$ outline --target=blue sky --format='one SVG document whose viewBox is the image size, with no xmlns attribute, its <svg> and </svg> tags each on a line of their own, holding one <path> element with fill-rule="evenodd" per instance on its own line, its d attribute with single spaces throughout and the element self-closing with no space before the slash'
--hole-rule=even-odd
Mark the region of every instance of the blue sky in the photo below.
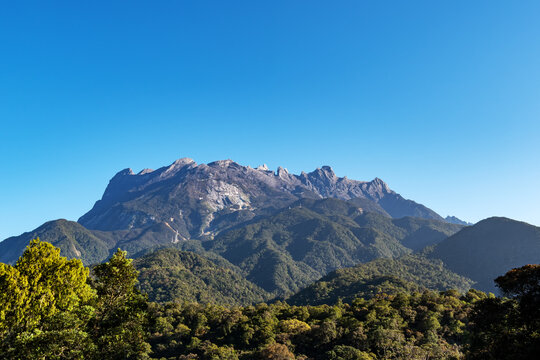
<svg viewBox="0 0 540 360">
<path fill-rule="evenodd" d="M 367 181 L 379 176 L 403 196 L 424 204 L 445 216 L 451 214 L 473 222 L 498 214 L 540 225 L 540 163 L 540 1 L 475 1 L 172 1 L 12 2 L 3 4 L 0 14 L 0 239 L 31 230 L 48 220 L 60 218 L 76 220 L 100 198 L 110 178 L 122 168 L 155 168 L 169 164 L 179 157 L 190 157 L 200 163 L 229 158 L 245 165 L 283 166 L 296 173 L 331 164 L 338 175 Z"/>
</svg>

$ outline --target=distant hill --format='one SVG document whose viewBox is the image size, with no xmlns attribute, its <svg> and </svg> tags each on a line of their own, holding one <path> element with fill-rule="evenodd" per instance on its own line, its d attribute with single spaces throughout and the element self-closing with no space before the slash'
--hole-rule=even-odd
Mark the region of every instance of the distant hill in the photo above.
<svg viewBox="0 0 540 360">
<path fill-rule="evenodd" d="M 455 289 L 462 292 L 467 291 L 474 282 L 451 271 L 439 260 L 427 259 L 417 255 L 407 256 L 397 259 L 379 259 L 363 264 L 348 268 L 339 269 L 325 276 L 286 300 L 291 305 L 309 305 L 334 304 L 340 299 L 345 302 L 351 302 L 355 297 L 370 298 L 379 293 L 390 293 L 421 291 L 427 289 L 443 291 L 441 290 Z"/>
<path fill-rule="evenodd" d="M 367 213 L 355 220 L 361 226 L 375 228 L 391 237 L 398 239 L 402 245 L 414 251 L 418 251 L 427 246 L 434 245 L 461 230 L 464 226 L 441 221 L 409 217 L 394 219 L 387 218 L 373 213 Z"/>
<path fill-rule="evenodd" d="M 15 237 L 8 238 L 0 243 L 0 262 L 11 263 L 16 261 L 31 240 L 39 237 L 43 241 L 49 242 L 61 249 L 61 254 L 69 258 L 80 258 L 87 266 L 105 261 L 117 247 L 127 250 L 131 257 L 144 250 L 168 246 L 174 246 L 175 232 L 165 224 L 158 223 L 143 229 L 139 229 L 115 231 L 107 231 L 89 230 L 76 222 L 61 219 L 48 222 L 34 230 Z"/>
<path fill-rule="evenodd" d="M 493 217 L 481 221 L 474 225 L 465 228 L 436 245 L 429 254 L 430 257 L 440 259 L 453 271 L 476 281 L 475 287 L 480 290 L 493 292 L 497 291 L 493 281 L 496 277 L 505 274 L 508 270 L 528 264 L 536 264 L 540 262 L 540 228 L 529 224 L 501 217 Z"/>
<path fill-rule="evenodd" d="M 135 260 L 134 264 L 139 272 L 139 286 L 143 292 L 147 293 L 151 301 L 163 302 L 174 301 L 189 301 L 193 302 L 234 305 L 247 305 L 268 300 L 269 294 L 257 286 L 245 279 L 231 268 L 220 266 L 206 258 L 192 252 L 186 252 L 175 249 L 163 249 L 151 253 Z"/>
<path fill-rule="evenodd" d="M 26 247 L 31 240 L 39 237 L 43 241 L 49 242 L 61 249 L 61 254 L 69 258 L 80 258 L 87 264 L 99 263 L 107 258 L 112 244 L 107 237 L 101 237 L 92 232 L 76 222 L 61 219 L 47 222 L 33 231 L 24 233 L 20 236 L 12 237 L 0 242 L 0 262 L 9 263 L 14 263 L 23 252 Z"/>
<path fill-rule="evenodd" d="M 407 242 L 416 246 L 420 243 L 435 244 L 443 238 L 458 231 L 462 227 L 440 221 L 414 218 L 392 219 L 377 213 L 365 213 L 353 203 L 335 199 L 303 199 L 271 216 L 259 219 L 239 228 L 221 233 L 212 241 L 203 242 L 204 249 L 219 254 L 232 263 L 241 268 L 247 278 L 267 291 L 277 294 L 294 292 L 333 270 L 369 261 L 380 257 L 391 258 L 402 256 L 413 251 L 403 244 Z M 433 240 L 428 239 L 430 233 Z"/>
</svg>

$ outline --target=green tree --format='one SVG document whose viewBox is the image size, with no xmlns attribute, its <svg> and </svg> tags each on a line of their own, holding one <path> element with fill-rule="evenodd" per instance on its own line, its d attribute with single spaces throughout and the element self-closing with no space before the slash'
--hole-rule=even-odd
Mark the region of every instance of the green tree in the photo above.
<svg viewBox="0 0 540 360">
<path fill-rule="evenodd" d="M 96 340 L 98 351 L 95 358 L 102 359 L 147 359 L 150 347 L 146 341 L 147 335 L 145 328 L 147 324 L 147 301 L 145 296 L 140 293 L 136 286 L 138 273 L 133 266 L 132 261 L 126 257 L 126 252 L 119 249 L 108 262 L 96 266 L 93 271 L 95 279 L 92 283 L 97 291 L 98 296 L 96 304 L 96 315 L 93 322 L 92 334 Z"/>
<path fill-rule="evenodd" d="M 508 298 L 489 298 L 478 301 L 475 306 L 471 319 L 472 324 L 468 355 L 469 359 L 535 359 L 540 352 L 540 265 L 526 265 L 526 266 L 508 271 L 505 275 L 498 277 L 495 281 L 497 285 Z"/>
<path fill-rule="evenodd" d="M 28 308 L 28 282 L 26 277 L 20 274 L 20 272 L 15 268 L 6 264 L 0 263 L 0 338 L 5 335 L 8 330 L 17 328 L 19 324 L 23 322 L 25 314 Z"/>
<path fill-rule="evenodd" d="M 94 346 L 86 331 L 86 326 L 93 313 L 93 308 L 87 304 L 95 298 L 95 293 L 87 283 L 88 270 L 82 264 L 81 260 L 68 260 L 60 255 L 60 250 L 48 243 L 38 240 L 32 240 L 14 267 L 0 263 L 0 351 L 5 359 L 84 359 Z"/>
<path fill-rule="evenodd" d="M 339 345 L 334 347 L 331 351 L 327 352 L 327 359 L 332 360 L 374 360 L 375 358 L 371 355 L 365 352 L 359 350 L 353 347 L 345 345 Z"/>
<path fill-rule="evenodd" d="M 260 351 L 258 355 L 258 359 L 287 360 L 294 360 L 295 358 L 294 354 L 290 351 L 286 345 L 277 343 L 272 343 L 267 346 Z"/>
<path fill-rule="evenodd" d="M 536 330 L 540 329 L 540 265 L 527 265 L 508 271 L 506 274 L 495 279 L 497 285 L 505 295 L 518 301 L 523 323 L 531 330 Z"/>
<path fill-rule="evenodd" d="M 202 355 L 201 360 L 238 360 L 238 356 L 233 348 L 228 346 L 220 347 L 215 344 L 206 341 L 201 345 L 202 351 Z"/>
<path fill-rule="evenodd" d="M 82 262 L 78 259 L 67 260 L 67 258 L 60 256 L 60 250 L 49 243 L 34 239 L 28 246 L 15 265 L 20 274 L 26 278 L 28 283 L 28 309 L 25 314 L 23 324 L 25 330 L 31 329 L 39 324 L 40 320 L 49 318 L 59 312 L 68 312 L 72 311 L 81 304 L 89 302 L 96 294 L 87 283 L 89 270 L 83 266 Z"/>
</svg>

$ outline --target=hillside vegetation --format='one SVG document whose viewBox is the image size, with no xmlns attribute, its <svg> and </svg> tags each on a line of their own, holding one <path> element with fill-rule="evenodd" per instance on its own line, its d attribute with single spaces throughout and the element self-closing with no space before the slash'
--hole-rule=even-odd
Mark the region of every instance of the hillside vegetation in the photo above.
<svg viewBox="0 0 540 360">
<path fill-rule="evenodd" d="M 186 252 L 174 249 L 162 249 L 149 254 L 135 260 L 134 265 L 139 272 L 139 289 L 148 295 L 150 300 L 159 302 L 180 301 L 200 302 L 210 304 L 247 305 L 267 301 L 270 295 L 257 286 L 251 283 L 230 268 L 219 266 L 207 259 L 192 252 Z"/>
<path fill-rule="evenodd" d="M 76 222 L 60 219 L 61 220 L 50 221 L 30 232 L 28 232 L 16 237 L 12 237 L 0 242 L 0 262 L 9 263 L 14 263 L 22 254 L 25 249 L 32 239 L 39 238 L 54 245 L 62 250 L 62 254 L 69 258 L 79 258 L 86 264 L 92 264 L 101 262 L 109 256 L 110 249 L 112 245 L 107 238 L 98 235 L 94 232 L 85 228 Z"/>
<path fill-rule="evenodd" d="M 268 291 L 278 295 L 297 291 L 335 269 L 352 266 L 379 258 L 395 258 L 413 252 L 403 244 L 433 244 L 462 228 L 462 226 L 433 220 L 412 218 L 395 219 L 376 213 L 365 212 L 350 202 L 334 199 L 311 200 L 305 198 L 287 208 L 280 210 L 276 214 L 253 221 L 244 226 L 220 234 L 214 240 L 202 243 L 206 250 L 219 254 L 242 270 L 246 278 Z"/>
<path fill-rule="evenodd" d="M 325 276 L 294 295 L 288 298 L 287 302 L 294 305 L 307 305 L 334 304 L 339 301 L 350 302 L 357 298 L 371 298 L 379 294 L 391 294 L 416 292 L 430 289 L 441 291 L 453 289 L 463 293 L 470 289 L 473 283 L 472 281 L 454 273 L 445 267 L 441 261 L 429 259 L 419 256 L 408 255 L 397 259 L 379 259 L 352 267 L 339 269 Z"/>
</svg>

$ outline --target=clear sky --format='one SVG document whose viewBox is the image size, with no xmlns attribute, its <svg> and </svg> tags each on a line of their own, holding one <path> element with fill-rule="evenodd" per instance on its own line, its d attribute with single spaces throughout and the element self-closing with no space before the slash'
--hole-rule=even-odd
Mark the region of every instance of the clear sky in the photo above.
<svg viewBox="0 0 540 360">
<path fill-rule="evenodd" d="M 100 198 L 111 176 L 127 166 L 137 171 L 166 165 L 183 156 L 201 163 L 230 158 L 244 165 L 284 166 L 294 173 L 330 164 L 338 175 L 365 181 L 380 176 L 392 189 L 445 215 L 451 214 L 472 222 L 497 214 L 540 225 L 540 1 L 199 1 L 21 1 L 3 2 L 0 14 L 0 239 L 34 229 L 45 221 L 60 218 L 76 220 Z"/>
</svg>

